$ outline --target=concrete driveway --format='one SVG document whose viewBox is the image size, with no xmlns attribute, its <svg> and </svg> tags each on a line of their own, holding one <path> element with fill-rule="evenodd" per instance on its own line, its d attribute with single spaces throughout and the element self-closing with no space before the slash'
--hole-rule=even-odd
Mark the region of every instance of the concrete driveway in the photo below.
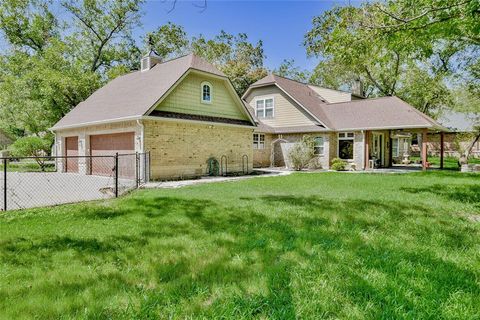
<svg viewBox="0 0 480 320">
<path fill-rule="evenodd" d="M 27 208 L 49 206 L 68 203 L 105 199 L 114 197 L 114 178 L 101 176 L 83 175 L 73 173 L 41 172 L 9 172 L 7 175 L 7 210 L 22 209 Z M 135 180 L 119 179 L 119 192 L 135 187 Z M 3 175 L 0 175 L 0 209 L 4 209 L 4 201 L 3 190 L 4 181 Z"/>
</svg>

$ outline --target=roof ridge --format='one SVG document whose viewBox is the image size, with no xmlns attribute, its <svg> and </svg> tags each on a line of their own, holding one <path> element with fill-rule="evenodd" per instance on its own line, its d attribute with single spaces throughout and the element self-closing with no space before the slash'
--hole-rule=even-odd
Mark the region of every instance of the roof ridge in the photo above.
<svg viewBox="0 0 480 320">
<path fill-rule="evenodd" d="M 327 106 L 332 105 L 342 104 L 357 103 L 365 102 L 375 100 L 377 100 L 389 98 L 395 98 L 402 100 L 396 96 L 383 96 L 381 97 L 366 98 L 364 99 L 354 100 L 338 102 L 326 103 Z"/>
</svg>

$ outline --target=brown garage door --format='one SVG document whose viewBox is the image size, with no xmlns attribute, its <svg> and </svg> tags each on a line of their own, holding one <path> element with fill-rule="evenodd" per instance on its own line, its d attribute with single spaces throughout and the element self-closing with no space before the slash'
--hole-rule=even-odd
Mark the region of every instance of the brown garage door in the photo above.
<svg viewBox="0 0 480 320">
<path fill-rule="evenodd" d="M 78 158 L 75 157 L 71 158 L 67 158 L 70 156 L 78 156 L 78 138 L 79 137 L 76 136 L 72 137 L 66 137 L 65 140 L 65 154 L 67 157 L 65 163 L 65 171 L 68 172 L 78 173 Z"/>
<path fill-rule="evenodd" d="M 128 132 L 126 133 L 122 133 L 98 135 L 94 135 L 90 136 L 90 148 L 92 156 L 96 156 L 115 155 L 116 153 L 123 154 L 131 154 L 135 153 L 134 140 L 134 132 Z M 112 158 L 97 158 L 93 157 L 91 160 L 91 173 L 94 175 L 111 175 L 114 163 Z M 126 178 L 133 178 L 135 175 L 135 156 L 123 156 L 119 158 L 119 176 Z"/>
</svg>

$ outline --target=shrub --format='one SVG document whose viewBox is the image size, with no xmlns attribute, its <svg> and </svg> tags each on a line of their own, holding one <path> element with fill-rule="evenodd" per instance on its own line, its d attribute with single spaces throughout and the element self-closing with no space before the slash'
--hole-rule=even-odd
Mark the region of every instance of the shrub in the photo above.
<svg viewBox="0 0 480 320">
<path fill-rule="evenodd" d="M 35 160 L 40 167 L 42 171 L 44 171 L 46 158 L 40 158 L 49 154 L 51 145 L 52 144 L 51 139 L 47 138 L 43 138 L 35 136 L 30 136 L 17 139 L 9 148 L 10 152 L 13 157 L 36 157 Z"/>
<path fill-rule="evenodd" d="M 344 171 L 346 167 L 347 163 L 341 159 L 337 158 L 334 158 L 332 161 L 331 169 L 337 171 Z"/>
<path fill-rule="evenodd" d="M 296 142 L 289 151 L 288 156 L 290 162 L 293 169 L 299 171 L 307 167 L 310 162 L 314 157 L 314 142 L 313 138 L 308 136 L 304 136 L 301 140 Z"/>
</svg>

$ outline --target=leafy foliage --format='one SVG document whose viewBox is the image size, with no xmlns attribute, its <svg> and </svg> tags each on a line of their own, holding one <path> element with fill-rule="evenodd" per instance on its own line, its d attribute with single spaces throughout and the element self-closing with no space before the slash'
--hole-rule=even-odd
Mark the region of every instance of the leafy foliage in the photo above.
<svg viewBox="0 0 480 320">
<path fill-rule="evenodd" d="M 0 31 L 9 47 L 0 54 L 0 127 L 18 137 L 44 132 L 75 106 L 86 98 L 111 77 L 124 73 L 137 64 L 136 47 L 131 45 L 130 29 L 139 23 L 139 10 L 140 0 L 116 1 L 98 0 L 81 2 L 66 0 L 56 4 L 55 11 L 61 10 L 62 14 L 53 14 L 53 3 L 49 1 L 35 0 L 8 0 L 0 2 Z M 67 19 L 74 21 L 74 24 L 67 23 Z"/>
<path fill-rule="evenodd" d="M 299 171 L 307 167 L 312 159 L 315 157 L 314 152 L 314 141 L 312 137 L 305 135 L 302 139 L 296 142 L 291 148 L 288 153 L 288 158 L 293 169 Z"/>
<path fill-rule="evenodd" d="M 302 70 L 302 69 L 295 65 L 295 61 L 292 59 L 284 59 L 283 61 L 277 69 L 273 70 L 273 73 L 280 76 L 301 82 L 306 83 L 308 82 L 311 76 L 310 72 L 306 70 Z"/>
<path fill-rule="evenodd" d="M 12 156 L 17 157 L 36 157 L 35 160 L 43 171 L 45 166 L 45 158 L 40 158 L 47 155 L 50 153 L 50 149 L 52 145 L 52 137 L 50 136 L 43 137 L 33 136 L 18 138 L 9 148 Z"/>
<path fill-rule="evenodd" d="M 332 160 L 331 169 L 337 171 L 344 171 L 346 168 L 347 163 L 343 160 L 339 158 L 335 158 L 333 159 Z"/>
<path fill-rule="evenodd" d="M 265 57 L 263 50 L 263 44 L 261 40 L 254 44 L 249 42 L 247 34 L 242 33 L 235 35 L 229 34 L 222 30 L 220 34 L 209 40 L 201 35 L 192 39 L 191 44 L 191 51 L 196 54 L 201 56 L 218 67 L 231 80 L 234 87 L 239 95 L 243 94 L 251 84 L 267 75 L 267 71 L 262 64 Z"/>
<path fill-rule="evenodd" d="M 336 7 L 314 18 L 312 29 L 305 35 L 305 44 L 309 54 L 323 57 L 315 70 L 311 80 L 316 83 L 337 88 L 343 85 L 352 86 L 352 80 L 358 77 L 364 82 L 367 94 L 371 96 L 397 95 L 421 110 L 435 116 L 445 107 L 452 107 L 455 101 L 452 97 L 452 88 L 457 87 L 467 87 L 473 91 L 478 90 L 478 74 L 475 74 L 479 61 L 479 10 L 478 1 L 474 0 L 461 1 L 425 0 L 412 2 L 407 0 L 381 2 L 377 1 L 364 3 L 359 6 Z M 476 106 L 479 111 L 480 103 L 477 99 Z"/>
</svg>

